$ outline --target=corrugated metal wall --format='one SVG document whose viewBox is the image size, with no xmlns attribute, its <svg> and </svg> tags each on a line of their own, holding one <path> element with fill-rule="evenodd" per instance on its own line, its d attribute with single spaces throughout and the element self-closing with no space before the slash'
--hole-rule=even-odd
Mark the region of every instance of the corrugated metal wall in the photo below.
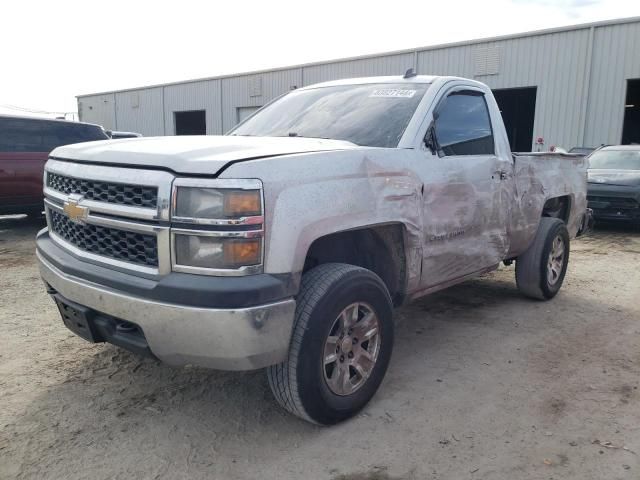
<svg viewBox="0 0 640 480">
<path fill-rule="evenodd" d="M 206 110 L 206 130 L 207 134 L 218 134 L 222 131 L 221 100 L 221 80 L 210 80 L 208 81 L 196 82 L 177 85 L 171 85 L 163 87 L 164 91 L 164 131 L 158 134 L 174 135 L 175 131 L 174 112 L 194 110 Z"/>
<path fill-rule="evenodd" d="M 154 88 L 144 89 L 122 92 L 116 92 L 115 97 L 115 104 L 116 124 L 114 128 L 118 130 L 125 131 L 139 132 L 145 135 L 162 135 L 164 131 L 163 96 L 163 87 L 156 87 Z"/>
<path fill-rule="evenodd" d="M 115 107 L 115 93 L 108 94 L 78 97 L 78 111 L 80 120 L 101 125 L 108 129 L 114 129 L 116 124 Z"/>
<path fill-rule="evenodd" d="M 370 58 L 335 62 L 305 67 L 303 73 L 305 86 L 321 82 L 346 78 L 350 78 L 366 76 L 401 75 L 405 73 L 408 68 L 415 67 L 414 63 L 415 53 L 404 53 L 406 54 L 386 55 Z"/>
<path fill-rule="evenodd" d="M 112 129 L 137 131 L 145 135 L 172 135 L 175 131 L 173 120 L 175 111 L 206 109 L 207 134 L 219 134 L 227 131 L 237 123 L 240 108 L 261 106 L 293 88 L 335 79 L 379 75 L 400 75 L 412 66 L 421 74 L 452 75 L 478 79 L 495 89 L 537 86 L 534 138 L 544 137 L 546 146 L 557 145 L 567 148 L 580 145 L 594 146 L 603 143 L 619 143 L 621 136 L 627 78 L 640 78 L 640 21 L 635 21 L 593 26 L 582 26 L 567 30 L 396 53 L 262 72 L 127 91 L 79 97 L 80 118 Z"/>
<path fill-rule="evenodd" d="M 640 22 L 611 26 L 599 27 L 594 30 L 593 53 L 591 68 L 591 78 L 587 103 L 587 117 L 585 135 L 585 144 L 594 145 L 602 143 L 615 144 L 621 141 L 627 85 L 627 79 L 640 79 Z"/>
<path fill-rule="evenodd" d="M 223 132 L 230 130 L 239 120 L 237 109 L 241 107 L 249 107 L 262 106 L 282 94 L 294 88 L 302 86 L 302 68 L 275 71 L 254 75 L 244 75 L 222 79 L 222 104 Z"/>
<path fill-rule="evenodd" d="M 476 79 L 495 89 L 526 87 L 537 87 L 536 105 L 533 138 L 543 137 L 546 146 L 557 145 L 568 147 L 580 145 L 580 115 L 584 89 L 584 77 L 587 54 L 589 29 L 519 38 L 423 51 L 418 53 L 418 73 L 452 75 Z M 493 52 L 491 74 L 486 74 L 481 57 L 487 55 L 487 51 Z"/>
</svg>

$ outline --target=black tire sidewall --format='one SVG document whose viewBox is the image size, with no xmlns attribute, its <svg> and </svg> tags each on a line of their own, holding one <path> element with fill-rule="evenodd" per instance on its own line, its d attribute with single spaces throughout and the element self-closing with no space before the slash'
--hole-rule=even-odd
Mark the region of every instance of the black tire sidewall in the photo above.
<svg viewBox="0 0 640 480">
<path fill-rule="evenodd" d="M 545 298 L 550 299 L 556 295 L 562 286 L 568 265 L 570 250 L 570 238 L 566 227 L 564 223 L 558 223 L 551 228 L 547 234 L 540 261 L 540 287 Z M 549 284 L 547 275 L 548 267 L 548 258 L 551 252 L 554 240 L 559 234 L 564 241 L 565 251 L 560 277 L 554 285 Z"/>
<path fill-rule="evenodd" d="M 325 293 L 314 307 L 302 339 L 301 354 L 298 359 L 297 372 L 300 399 L 308 415 L 315 421 L 322 424 L 334 424 L 351 416 L 365 406 L 377 390 L 386 372 L 391 356 L 393 344 L 393 326 L 391 302 L 387 291 L 381 280 L 371 272 L 364 270 L 357 270 L 347 274 L 334 283 Z M 341 311 L 350 304 L 357 302 L 366 303 L 372 307 L 379 319 L 381 342 L 379 354 L 374 369 L 364 385 L 351 395 L 341 396 L 334 394 L 327 385 L 322 368 L 325 342 L 330 330 Z"/>
</svg>

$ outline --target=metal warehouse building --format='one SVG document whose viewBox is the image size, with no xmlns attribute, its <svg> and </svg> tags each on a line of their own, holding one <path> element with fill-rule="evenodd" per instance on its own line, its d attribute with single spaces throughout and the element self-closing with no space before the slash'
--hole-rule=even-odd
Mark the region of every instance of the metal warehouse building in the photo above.
<svg viewBox="0 0 640 480">
<path fill-rule="evenodd" d="M 630 18 L 464 42 L 232 75 L 79 96 L 78 107 L 80 120 L 100 124 L 109 129 L 140 132 L 144 135 L 223 134 L 254 111 L 274 98 L 292 89 L 324 81 L 358 76 L 401 75 L 411 66 L 420 74 L 463 76 L 481 81 L 492 88 L 502 112 L 513 150 L 548 149 L 552 145 L 568 148 L 575 146 L 596 146 L 600 144 L 640 143 L 640 17 Z M 545 145 L 535 145 L 540 137 Z"/>
</svg>

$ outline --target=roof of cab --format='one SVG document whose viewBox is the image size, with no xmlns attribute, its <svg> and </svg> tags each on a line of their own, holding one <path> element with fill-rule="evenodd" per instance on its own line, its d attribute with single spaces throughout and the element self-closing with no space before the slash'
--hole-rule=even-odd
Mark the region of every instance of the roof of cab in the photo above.
<svg viewBox="0 0 640 480">
<path fill-rule="evenodd" d="M 386 83 L 393 84 L 403 83 L 410 84 L 429 84 L 439 77 L 422 75 L 416 75 L 411 77 L 405 78 L 402 76 L 377 76 L 369 77 L 349 78 L 324 82 L 314 84 L 299 88 L 298 90 L 303 90 L 321 87 L 349 85 L 374 84 L 382 84 Z"/>
<path fill-rule="evenodd" d="M 463 80 L 473 85 L 484 86 L 482 83 L 471 79 L 453 76 L 416 75 L 406 78 L 403 76 L 377 76 L 367 77 L 349 78 L 313 84 L 297 89 L 298 90 L 303 90 L 326 87 L 350 85 L 379 84 L 431 84 L 438 80 Z"/>
</svg>

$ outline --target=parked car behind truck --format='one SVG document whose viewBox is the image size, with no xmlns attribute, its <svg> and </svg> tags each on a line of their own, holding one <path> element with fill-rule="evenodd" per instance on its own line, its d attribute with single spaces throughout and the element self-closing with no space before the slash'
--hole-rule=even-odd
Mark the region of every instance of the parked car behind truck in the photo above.
<svg viewBox="0 0 640 480">
<path fill-rule="evenodd" d="M 610 146 L 604 147 L 593 153 L 589 158 L 590 167 L 588 174 L 588 206 L 593 209 L 595 219 L 605 222 L 625 222 L 640 225 L 640 145 L 627 145 L 625 146 Z"/>
<path fill-rule="evenodd" d="M 47 164 L 45 190 L 48 227 L 37 235 L 37 253 L 43 278 L 68 328 L 90 341 L 106 341 L 175 365 L 193 364 L 225 370 L 248 370 L 266 367 L 271 388 L 278 402 L 294 415 L 319 424 L 333 424 L 354 415 L 373 397 L 387 369 L 393 346 L 393 307 L 497 268 L 502 261 L 516 261 L 517 287 L 527 296 L 543 300 L 553 299 L 562 285 L 569 258 L 570 241 L 586 222 L 586 161 L 581 155 L 538 154 L 512 155 L 499 111 L 488 86 L 463 78 L 416 76 L 351 79 L 296 89 L 266 107 L 225 136 L 145 138 L 56 148 Z M 115 194 L 106 198 L 100 192 L 106 188 Z"/>
<path fill-rule="evenodd" d="M 42 188 L 44 166 L 50 151 L 59 146 L 74 143 L 107 139 L 109 138 L 100 126 L 85 123 L 26 117 L 0 115 L 0 215 L 18 213 L 39 214 L 44 210 Z"/>
</svg>

